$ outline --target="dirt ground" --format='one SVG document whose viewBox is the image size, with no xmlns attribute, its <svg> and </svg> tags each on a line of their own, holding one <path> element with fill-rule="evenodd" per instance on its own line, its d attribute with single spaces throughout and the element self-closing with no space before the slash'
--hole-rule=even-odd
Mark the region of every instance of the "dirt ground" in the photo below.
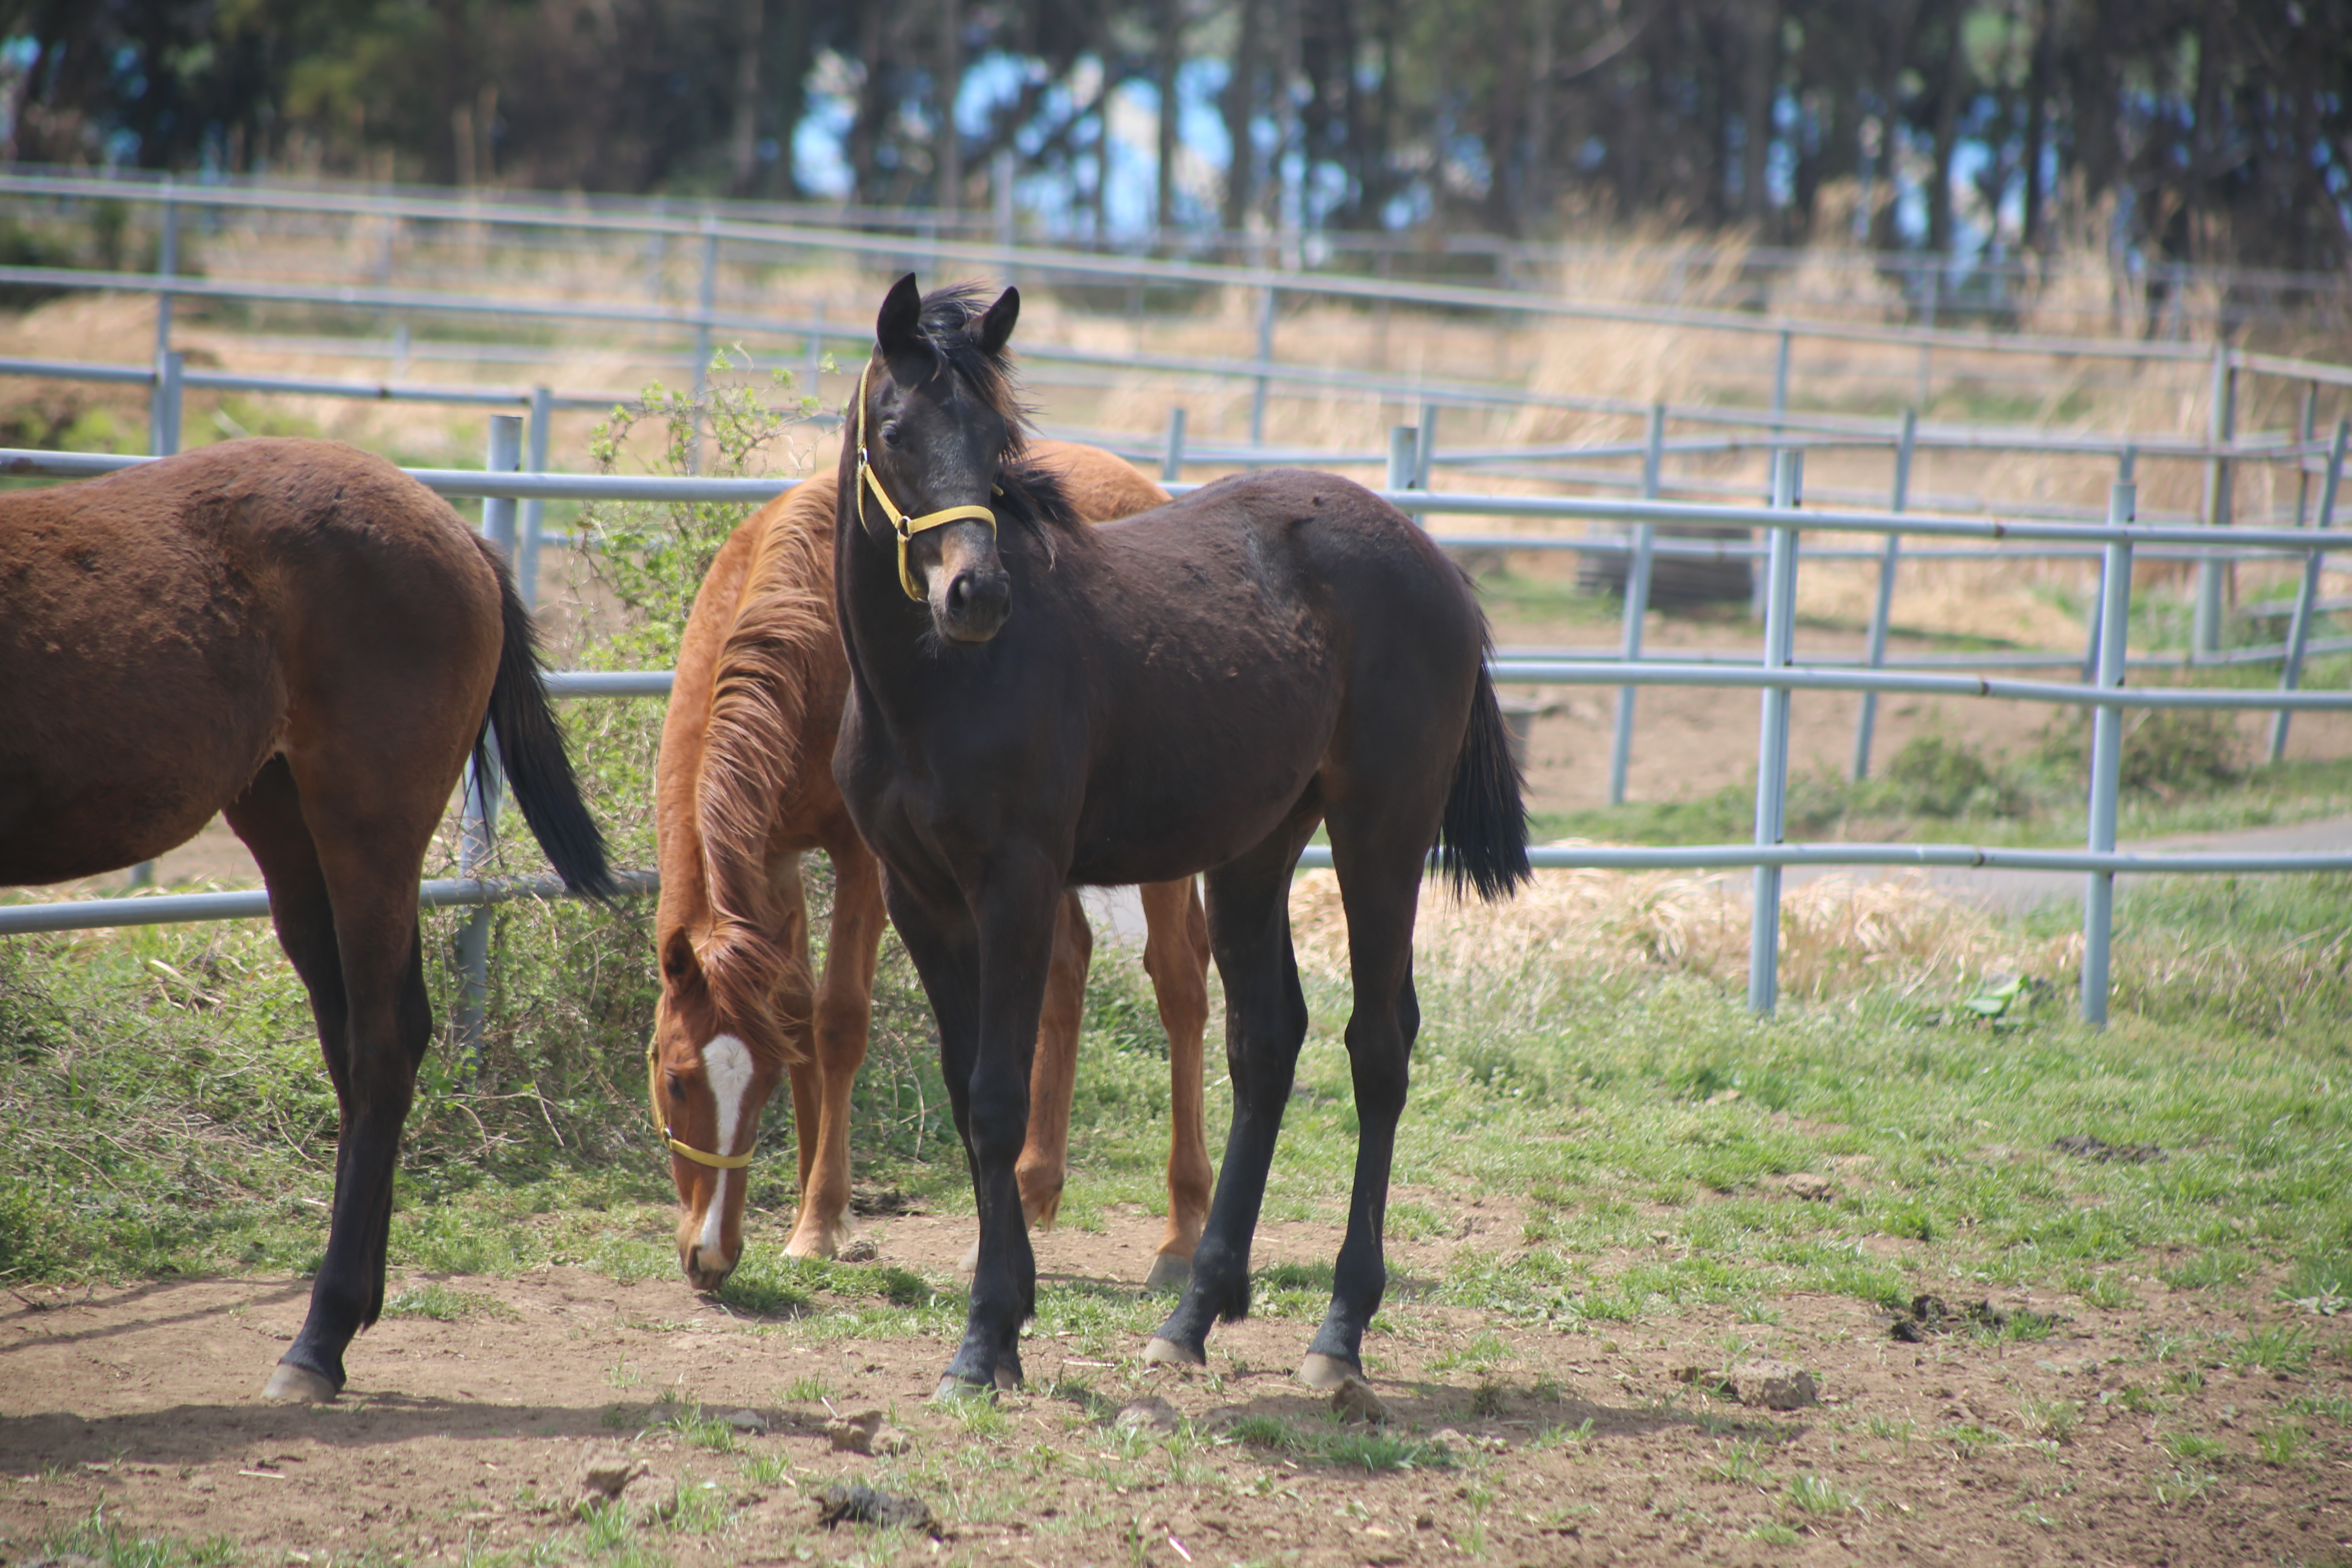
<svg viewBox="0 0 2352 1568">
<path fill-rule="evenodd" d="M 272 1408 L 255 1394 L 304 1310 L 305 1286 L 284 1278 L 10 1292 L 0 1332 L 0 1559 L 103 1509 L 123 1529 L 233 1541 L 249 1563 L 469 1561 L 511 1550 L 540 1563 L 583 1557 L 571 1508 L 585 1455 L 623 1448 L 716 1502 L 695 1529 L 661 1526 L 654 1546 L 680 1563 L 859 1560 L 1074 1563 L 1745 1563 L 2224 1564 L 2340 1562 L 2352 1549 L 2352 1451 L 2340 1426 L 2318 1422 L 2283 1465 L 2257 1449 L 2292 1396 L 2338 1393 L 2345 1335 L 2320 1322 L 2313 1373 L 2231 1369 L 2211 1349 L 2243 1319 L 2210 1295 L 2131 1276 L 2136 1309 L 2010 1293 L 1992 1304 L 2058 1315 L 2046 1340 L 1997 1343 L 1963 1332 L 1898 1343 L 1887 1314 L 1852 1298 L 1786 1297 L 1745 1322 L 1717 1308 L 1567 1331 L 1416 1302 L 1416 1287 L 1465 1247 L 1504 1253 L 1519 1244 L 1517 1212 L 1456 1194 L 1409 1194 L 1451 1217 L 1454 1235 L 1391 1246 L 1391 1295 L 1365 1348 L 1393 1434 L 1444 1436 L 1452 1461 L 1375 1476 L 1267 1449 L 1229 1430 L 1235 1414 L 1266 1414 L 1329 1432 L 1327 1403 L 1290 1379 L 1312 1322 L 1264 1317 L 1218 1330 L 1207 1374 L 1143 1370 L 1133 1352 L 1034 1331 L 1024 1350 L 1030 1381 L 991 1431 L 925 1402 L 950 1348 L 943 1338 L 835 1339 L 795 1319 L 748 1320 L 663 1279 L 625 1286 L 579 1269 L 439 1282 L 504 1305 L 456 1322 L 390 1317 L 356 1342 L 345 1397 L 331 1408 Z M 1139 1277 L 1159 1222 L 1129 1212 L 1040 1239 L 1045 1278 L 1116 1293 Z M 837 1479 L 918 1493 L 939 1514 L 940 1533 L 822 1530 L 811 1494 Z M 1742 1406 L 1681 1379 L 1759 1354 L 1801 1363 L 1818 1380 L 1820 1404 L 1781 1414 Z M 885 1260 L 947 1279 L 971 1222 L 910 1215 L 870 1223 Z M 843 1410 L 880 1405 L 913 1437 L 910 1454 L 885 1461 L 831 1451 L 810 1378 Z M 658 1421 L 663 1394 L 770 1423 L 730 1455 L 698 1447 Z M 1337 1236 L 1325 1225 L 1291 1223 L 1261 1231 L 1259 1264 L 1326 1262 Z M 1115 1410 L 1157 1394 L 1192 1423 L 1174 1439 L 1121 1436 Z M 2180 1432 L 2213 1440 L 2193 1459 L 2177 1454 Z M 1890 1257 L 1915 1244 L 1883 1238 L 1864 1245 Z"/>
</svg>

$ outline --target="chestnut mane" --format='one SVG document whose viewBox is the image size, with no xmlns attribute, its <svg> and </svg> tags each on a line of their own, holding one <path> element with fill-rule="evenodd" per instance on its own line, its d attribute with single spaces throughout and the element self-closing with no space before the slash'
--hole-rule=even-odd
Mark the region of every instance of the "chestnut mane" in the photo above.
<svg viewBox="0 0 2352 1568">
<path fill-rule="evenodd" d="M 832 595 L 832 553 L 835 481 L 827 474 L 797 485 L 759 541 L 715 668 L 694 797 L 710 932 L 699 953 L 714 1001 L 728 1018 L 761 1017 L 771 1007 L 777 979 L 800 960 L 777 926 L 768 879 L 767 848 L 780 803 L 793 794 L 806 758 L 803 734 L 812 694 L 837 677 L 842 659 Z"/>
</svg>

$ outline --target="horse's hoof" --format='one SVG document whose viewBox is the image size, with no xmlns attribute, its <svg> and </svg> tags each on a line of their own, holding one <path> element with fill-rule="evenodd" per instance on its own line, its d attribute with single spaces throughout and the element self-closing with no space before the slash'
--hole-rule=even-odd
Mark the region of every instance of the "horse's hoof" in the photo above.
<svg viewBox="0 0 2352 1568">
<path fill-rule="evenodd" d="M 998 1384 L 974 1384 L 950 1373 L 941 1378 L 932 1395 L 932 1402 L 936 1404 L 950 1404 L 976 1399 L 994 1400 L 998 1391 Z"/>
<path fill-rule="evenodd" d="M 1146 1365 L 1169 1364 L 1185 1366 L 1206 1366 L 1205 1354 L 1194 1352 L 1160 1336 L 1154 1336 L 1147 1343 L 1140 1357 Z"/>
<path fill-rule="evenodd" d="M 994 1384 L 996 1389 L 1002 1392 L 1018 1392 L 1024 1381 L 1018 1372 L 1001 1363 L 994 1371 Z"/>
<path fill-rule="evenodd" d="M 327 1404 L 335 1401 L 339 1390 L 327 1378 L 310 1369 L 289 1363 L 280 1363 L 274 1369 L 263 1390 L 262 1396 L 267 1401 L 295 1404 Z"/>
<path fill-rule="evenodd" d="M 1360 1367 L 1339 1358 L 1318 1352 L 1309 1352 L 1304 1359 L 1297 1374 L 1298 1380 L 1307 1386 L 1319 1390 L 1330 1390 L 1349 1383 L 1362 1384 L 1368 1382 Z"/>
<path fill-rule="evenodd" d="M 1191 1265 L 1189 1258 L 1165 1253 L 1157 1254 L 1143 1286 L 1144 1293 L 1181 1293 L 1189 1282 L 1191 1275 Z"/>
</svg>

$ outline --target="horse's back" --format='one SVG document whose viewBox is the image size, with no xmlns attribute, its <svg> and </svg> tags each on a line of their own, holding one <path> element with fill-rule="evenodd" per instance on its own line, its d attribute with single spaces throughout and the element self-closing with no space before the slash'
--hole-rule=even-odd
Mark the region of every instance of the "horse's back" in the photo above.
<svg viewBox="0 0 2352 1568">
<path fill-rule="evenodd" d="M 447 505 L 383 460 L 332 442 L 258 440 L 224 444 L 84 483 L 0 498 L 0 884 L 58 880 L 126 865 L 182 842 L 240 792 L 274 752 L 331 746 L 352 725 L 373 725 L 383 736 L 423 738 L 438 727 L 457 737 L 423 750 L 463 752 L 486 705 L 501 637 L 496 574 Z M 452 705 L 454 721 L 434 725 L 427 710 Z"/>
<path fill-rule="evenodd" d="M 1076 875 L 1083 882 L 1151 879 L 1221 860 L 1258 841 L 1319 777 L 1327 792 L 1351 789 L 1364 774 L 1394 769 L 1397 756 L 1453 755 L 1466 724 L 1486 637 L 1483 617 L 1461 574 L 1412 521 L 1359 485 L 1327 474 L 1269 470 L 1223 481 L 1069 542 L 1063 565 L 1033 580 L 1065 584 L 1059 622 L 1074 641 L 1046 658 L 1082 669 L 1075 702 L 1089 713 L 1087 777 Z"/>
<path fill-rule="evenodd" d="M 1029 443 L 1026 453 L 1032 461 L 1055 473 L 1078 517 L 1097 522 L 1125 518 L 1169 503 L 1170 495 L 1125 459 L 1101 447 L 1079 443 L 1038 438 Z"/>
</svg>

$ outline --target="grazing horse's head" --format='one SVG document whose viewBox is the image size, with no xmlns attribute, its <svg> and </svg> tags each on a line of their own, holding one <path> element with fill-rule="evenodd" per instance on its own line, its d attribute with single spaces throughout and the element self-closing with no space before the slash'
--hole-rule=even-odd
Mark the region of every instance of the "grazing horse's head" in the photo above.
<svg viewBox="0 0 2352 1568">
<path fill-rule="evenodd" d="M 900 583 L 908 595 L 928 603 L 937 632 L 949 644 L 979 645 L 996 635 L 1011 608 L 1011 582 L 998 552 L 997 525 L 1006 495 L 997 482 L 1003 464 L 1019 454 L 1026 420 L 1015 399 L 1003 352 L 1020 311 L 1018 291 L 1009 288 L 985 307 L 972 287 L 943 289 L 923 298 L 911 273 L 892 287 L 877 317 L 877 351 L 860 379 L 857 404 L 850 412 L 856 514 L 870 534 L 900 552 Z"/>
<path fill-rule="evenodd" d="M 698 1290 L 718 1290 L 740 1260 L 749 1165 L 762 1110 L 781 1078 L 785 1048 L 773 1015 L 761 1002 L 740 1003 L 708 968 L 686 931 L 674 928 L 661 944 L 662 984 L 648 1055 L 649 1090 L 655 1121 L 669 1151 L 681 1211 L 677 1240 L 682 1269 Z"/>
</svg>

